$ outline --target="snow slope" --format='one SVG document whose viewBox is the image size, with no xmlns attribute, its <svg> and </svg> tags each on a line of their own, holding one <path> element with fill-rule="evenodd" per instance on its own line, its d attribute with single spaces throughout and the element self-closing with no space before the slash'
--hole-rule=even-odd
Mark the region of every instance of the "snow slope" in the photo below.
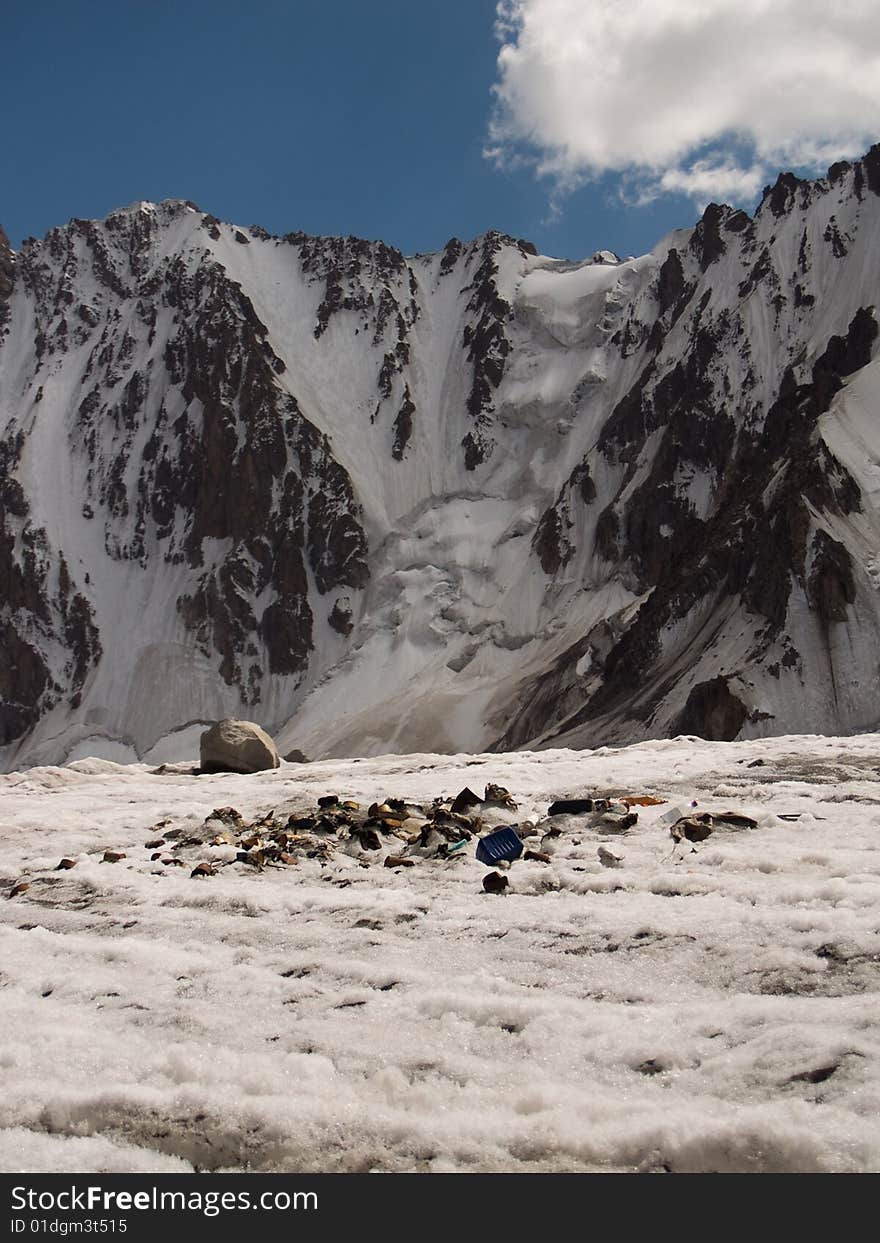
<svg viewBox="0 0 880 1243">
<path fill-rule="evenodd" d="M 880 898 L 880 753 L 875 735 L 847 738 L 790 737 L 726 744 L 682 738 L 615 749 L 465 756 L 415 755 L 292 766 L 250 777 L 202 776 L 93 759 L 0 777 L 0 956 L 1 1168 L 5 1170 L 555 1170 L 820 1172 L 877 1170 L 880 1163 L 877 903 Z M 653 794 L 667 803 L 646 808 L 626 836 L 604 837 L 588 822 L 563 817 L 550 863 L 515 862 L 508 897 L 485 896 L 472 846 L 450 862 L 413 854 L 414 867 L 396 872 L 380 865 L 385 849 L 256 872 L 233 862 L 211 877 L 190 878 L 193 861 L 228 859 L 226 847 L 189 847 L 187 868 L 164 867 L 143 844 L 157 833 L 198 827 L 214 807 L 234 805 L 248 817 L 269 809 L 305 810 L 327 791 L 368 801 L 386 794 L 424 800 L 501 781 L 521 803 L 515 820 L 538 819 L 557 795 Z M 740 809 L 758 820 L 755 830 L 719 831 L 692 851 L 675 848 L 661 816 L 696 799 L 700 810 Z M 602 868 L 596 854 L 602 843 L 624 858 L 619 868 Z M 107 847 L 126 853 L 116 864 L 100 862 Z M 69 871 L 54 871 L 62 854 L 77 862 Z M 31 887 L 10 898 L 11 885 L 26 878 Z"/>
</svg>

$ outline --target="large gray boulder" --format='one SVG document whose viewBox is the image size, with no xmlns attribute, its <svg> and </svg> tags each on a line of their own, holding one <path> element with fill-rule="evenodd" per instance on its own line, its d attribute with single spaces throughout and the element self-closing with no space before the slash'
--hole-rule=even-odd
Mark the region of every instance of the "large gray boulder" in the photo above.
<svg viewBox="0 0 880 1243">
<path fill-rule="evenodd" d="M 261 728 L 252 722 L 225 718 L 209 728 L 200 738 L 200 759 L 202 772 L 227 772 L 250 773 L 277 768 L 281 765 L 273 739 Z"/>
</svg>

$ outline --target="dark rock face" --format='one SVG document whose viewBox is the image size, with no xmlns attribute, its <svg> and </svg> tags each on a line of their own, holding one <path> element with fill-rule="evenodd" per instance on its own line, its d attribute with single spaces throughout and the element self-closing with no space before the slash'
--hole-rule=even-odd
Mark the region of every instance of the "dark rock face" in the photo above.
<svg viewBox="0 0 880 1243">
<path fill-rule="evenodd" d="M 496 280 L 498 273 L 497 259 L 499 250 L 506 245 L 514 245 L 523 254 L 533 254 L 535 249 L 528 244 L 491 231 L 484 237 L 475 275 L 468 289 L 471 295 L 466 307 L 470 318 L 464 329 L 463 340 L 467 359 L 472 368 L 472 381 L 466 405 L 474 425 L 462 440 L 465 469 L 470 472 L 475 470 L 491 456 L 495 442 L 491 434 L 493 398 L 504 374 L 505 361 L 513 348 L 504 327 L 513 310 L 499 293 Z M 444 264 L 450 255 L 451 242 L 444 253 Z"/>
<path fill-rule="evenodd" d="M 732 741 L 737 737 L 748 716 L 748 709 L 731 690 L 725 678 L 719 676 L 696 686 L 691 690 L 684 708 L 678 720 L 678 733 L 695 735 L 711 741 Z"/>
<path fill-rule="evenodd" d="M 392 456 L 397 461 L 402 460 L 413 431 L 413 417 L 417 411 L 407 383 L 405 387 L 403 401 L 394 423 L 394 441 L 392 449 Z"/>
<path fill-rule="evenodd" d="M 194 267 L 175 255 L 157 268 L 151 260 L 153 241 L 163 222 L 150 212 L 127 212 L 111 215 L 103 226 L 80 220 L 25 248 L 16 261 L 34 309 L 36 370 L 78 348 L 85 352 L 84 380 L 80 398 L 65 423 L 69 460 L 84 463 L 83 517 L 101 525 L 107 558 L 155 574 L 158 564 L 185 568 L 186 585 L 175 602 L 179 618 L 226 684 L 239 690 L 242 704 L 257 704 L 266 675 L 303 676 L 313 649 L 313 592 L 363 588 L 368 578 L 365 534 L 350 478 L 333 457 L 327 438 L 302 415 L 295 398 L 278 389 L 277 378 L 285 369 L 244 291 L 208 255 Z M 2 446 L 0 533 L 0 622 L 3 626 L 3 744 L 25 733 L 45 710 L 66 697 L 73 702 L 102 655 L 88 583 L 75 582 L 63 554 L 29 520 L 29 503 L 15 474 L 27 439 L 14 423 Z M 99 284 L 95 305 L 75 304 L 75 280 L 84 271 Z M 11 285 L 4 238 L 0 254 L 0 309 Z M 70 654 L 64 670 L 52 666 L 44 652 L 54 641 Z M 166 203 L 159 211 L 178 220 L 186 206 Z M 208 237 L 218 233 L 219 221 L 206 218 Z"/>
</svg>

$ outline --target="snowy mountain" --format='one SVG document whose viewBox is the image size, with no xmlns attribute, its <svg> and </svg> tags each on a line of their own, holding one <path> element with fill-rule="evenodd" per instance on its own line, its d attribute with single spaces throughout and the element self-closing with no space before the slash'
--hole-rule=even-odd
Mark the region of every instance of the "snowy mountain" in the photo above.
<svg viewBox="0 0 880 1243">
<path fill-rule="evenodd" d="M 138 203 L 99 222 L 75 220 L 14 252 L 0 231 L 0 758 L 6 768 L 93 755 L 159 760 L 187 753 L 205 721 L 232 714 L 253 719 L 308 757 L 592 745 L 685 733 L 723 740 L 802 731 L 840 734 L 874 728 L 880 645 L 880 364 L 876 361 L 880 247 L 880 146 L 811 183 L 783 173 L 754 214 L 710 204 L 695 228 L 676 231 L 638 259 L 600 252 L 584 263 L 552 259 L 498 232 L 409 259 L 383 243 L 232 227 L 184 202 Z"/>
</svg>

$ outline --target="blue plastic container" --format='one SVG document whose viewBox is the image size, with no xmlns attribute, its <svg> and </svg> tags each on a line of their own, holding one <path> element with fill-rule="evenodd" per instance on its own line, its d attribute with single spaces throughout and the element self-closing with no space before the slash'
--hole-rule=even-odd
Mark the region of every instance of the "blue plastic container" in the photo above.
<svg viewBox="0 0 880 1243">
<path fill-rule="evenodd" d="M 518 859 L 523 852 L 523 844 L 515 830 L 517 826 L 505 826 L 481 838 L 478 842 L 476 849 L 476 859 L 488 866 L 492 866 L 501 861 Z"/>
</svg>

